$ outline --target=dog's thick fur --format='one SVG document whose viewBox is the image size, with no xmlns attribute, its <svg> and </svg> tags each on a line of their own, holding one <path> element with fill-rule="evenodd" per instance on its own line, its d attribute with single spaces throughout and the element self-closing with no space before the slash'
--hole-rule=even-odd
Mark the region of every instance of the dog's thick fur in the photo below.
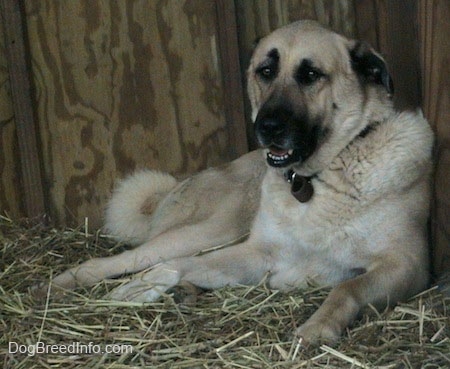
<svg viewBox="0 0 450 369">
<path fill-rule="evenodd" d="M 208 289 L 237 284 L 257 284 L 266 276 L 270 288 L 286 290 L 305 285 L 308 279 L 334 287 L 321 307 L 295 333 L 308 342 L 320 339 L 335 340 L 367 304 L 395 303 L 422 290 L 428 283 L 428 258 L 426 228 L 429 205 L 429 188 L 433 135 L 421 113 L 394 111 L 391 101 L 393 87 L 384 60 L 366 44 L 347 39 L 310 21 L 300 21 L 277 30 L 258 43 L 248 70 L 248 90 L 253 112 L 256 135 L 263 149 L 248 154 L 221 168 L 207 170 L 180 183 L 168 175 L 150 171 L 136 174 L 122 182 L 114 193 L 107 212 L 107 228 L 121 240 L 140 245 L 134 249 L 113 257 L 90 260 L 59 275 L 52 281 L 53 285 L 66 288 L 92 284 L 104 278 L 140 271 L 155 266 L 112 292 L 111 298 L 140 301 L 154 301 L 165 291 L 183 281 Z M 285 176 L 289 169 L 312 184 L 313 196 L 300 202 L 293 196 Z M 196 256 L 199 251 L 244 237 L 249 231 L 249 237 L 240 243 Z"/>
</svg>

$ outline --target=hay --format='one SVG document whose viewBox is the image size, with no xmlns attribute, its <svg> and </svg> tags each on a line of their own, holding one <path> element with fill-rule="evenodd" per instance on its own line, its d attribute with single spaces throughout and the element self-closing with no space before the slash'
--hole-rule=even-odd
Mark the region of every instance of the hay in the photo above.
<svg viewBox="0 0 450 369">
<path fill-rule="evenodd" d="M 408 302 L 386 312 L 371 312 L 360 319 L 335 346 L 319 345 L 305 349 L 297 342 L 291 339 L 291 333 L 296 325 L 307 319 L 326 297 L 328 290 L 313 287 L 290 294 L 269 290 L 265 286 L 226 288 L 201 295 L 194 306 L 177 305 L 169 296 L 156 303 L 144 305 L 135 303 L 106 301 L 101 298 L 118 282 L 112 281 L 100 283 L 90 290 L 67 293 L 64 300 L 39 302 L 33 301 L 28 292 L 29 287 L 89 257 L 103 256 L 119 252 L 123 247 L 99 233 L 91 234 L 86 229 L 70 230 L 57 230 L 32 222 L 13 222 L 3 216 L 0 220 L 0 245 L 2 249 L 0 300 L 1 341 L 0 354 L 5 368 L 199 368 L 446 368 L 450 367 L 450 348 L 448 308 L 450 303 L 433 288 Z M 110 345 L 131 345 L 133 352 L 103 353 Z M 33 353 L 37 342 L 47 345 L 47 353 Z M 89 352 L 89 347 L 99 349 L 98 353 Z M 19 344 L 23 353 L 9 351 L 19 351 Z"/>
</svg>

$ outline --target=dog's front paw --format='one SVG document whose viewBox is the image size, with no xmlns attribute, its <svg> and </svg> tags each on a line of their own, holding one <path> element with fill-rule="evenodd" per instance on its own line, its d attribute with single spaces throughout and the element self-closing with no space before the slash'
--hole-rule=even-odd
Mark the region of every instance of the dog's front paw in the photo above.
<svg viewBox="0 0 450 369">
<path fill-rule="evenodd" d="M 342 332 L 342 330 L 339 324 L 328 319 L 320 321 L 312 317 L 308 320 L 295 331 L 295 336 L 305 345 L 311 344 L 319 342 L 332 343 L 336 342 L 339 338 Z"/>
<path fill-rule="evenodd" d="M 165 292 L 177 284 L 180 280 L 179 274 L 177 271 L 161 267 L 159 267 L 147 272 L 136 276 L 133 280 L 118 287 L 111 292 L 107 297 L 112 300 L 142 302 L 154 302 Z"/>
<path fill-rule="evenodd" d="M 34 285 L 30 288 L 30 293 L 33 298 L 38 301 L 43 300 L 46 298 L 49 292 L 49 286 L 47 283 L 41 282 L 41 283 Z"/>
<path fill-rule="evenodd" d="M 193 305 L 197 302 L 197 298 L 199 294 L 203 292 L 204 290 L 186 281 L 181 281 L 180 283 L 173 287 L 167 290 L 167 293 L 172 295 L 174 302 L 178 304 L 189 305 Z"/>
<path fill-rule="evenodd" d="M 31 295 L 36 302 L 42 302 L 48 298 L 58 299 L 62 299 L 66 294 L 67 290 L 57 285 L 46 283 L 48 282 L 42 282 L 33 286 L 29 290 Z"/>
</svg>

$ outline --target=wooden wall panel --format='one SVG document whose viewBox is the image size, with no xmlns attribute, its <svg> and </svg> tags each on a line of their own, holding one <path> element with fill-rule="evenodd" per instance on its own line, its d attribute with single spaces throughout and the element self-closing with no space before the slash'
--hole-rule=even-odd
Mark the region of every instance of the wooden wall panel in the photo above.
<svg viewBox="0 0 450 369">
<path fill-rule="evenodd" d="M 21 188 L 23 195 L 23 205 L 26 216 L 31 218 L 40 217 L 46 212 L 44 201 L 44 194 L 42 181 L 40 151 L 38 145 L 36 128 L 37 124 L 32 101 L 32 95 L 30 66 L 30 57 L 26 40 L 26 29 L 23 2 L 19 1 L 0 0 L 0 9 L 3 28 L 5 35 L 5 51 L 9 73 L 9 81 L 15 124 L 20 160 Z"/>
<path fill-rule="evenodd" d="M 419 0 L 419 16 L 421 48 L 423 111 L 436 132 L 436 168 L 434 188 L 434 198 L 432 220 L 433 255 L 435 271 L 438 275 L 446 272 L 450 273 L 450 45 L 448 41 L 450 36 L 450 2 L 446 0 Z"/>
<path fill-rule="evenodd" d="M 14 218 L 20 217 L 24 215 L 21 206 L 21 196 L 19 182 L 20 184 L 20 167 L 16 135 L 14 115 L 12 105 L 8 69 L 5 55 L 3 27 L 0 27 L 0 215 L 7 214 Z"/>
<path fill-rule="evenodd" d="M 383 55 L 388 64 L 390 72 L 393 78 L 395 91 L 394 96 L 394 104 L 399 109 L 414 109 L 420 106 L 421 101 L 420 80 L 419 49 L 419 42 L 417 18 L 417 1 L 379 0 L 357 0 L 355 4 L 357 37 L 368 42 Z"/>
<path fill-rule="evenodd" d="M 252 45 L 255 40 L 268 34 L 270 31 L 294 21 L 302 19 L 315 19 L 325 25 L 348 36 L 352 36 L 355 32 L 354 6 L 352 1 L 345 2 L 334 0 L 237 0 L 236 3 L 238 20 L 239 34 L 241 45 L 245 49 Z"/>
<path fill-rule="evenodd" d="M 236 5 L 239 37 L 239 42 L 241 53 L 241 63 L 244 69 L 246 69 L 256 40 L 268 34 L 273 30 L 277 28 L 297 20 L 304 19 L 314 19 L 331 28 L 350 37 L 354 35 L 356 31 L 355 24 L 355 17 L 353 1 L 348 1 L 344 2 L 336 0 L 235 0 Z"/>
<path fill-rule="evenodd" d="M 230 140 L 224 116 L 224 103 L 216 27 L 217 18 L 215 3 L 207 0 L 167 1 L 141 0 L 114 1 L 104 0 L 62 1 L 50 0 L 34 1 L 26 0 L 28 29 L 37 96 L 37 107 L 46 177 L 53 218 L 62 223 L 74 220 L 79 223 L 86 215 L 93 220 L 94 226 L 99 224 L 105 202 L 117 177 L 143 167 L 155 168 L 182 175 L 232 159 L 230 148 L 236 146 Z"/>
</svg>

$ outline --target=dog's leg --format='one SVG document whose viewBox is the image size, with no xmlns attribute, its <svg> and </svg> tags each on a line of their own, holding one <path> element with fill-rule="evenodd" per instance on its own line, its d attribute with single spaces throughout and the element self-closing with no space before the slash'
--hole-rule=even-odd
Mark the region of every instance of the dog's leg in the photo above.
<svg viewBox="0 0 450 369">
<path fill-rule="evenodd" d="M 168 231 L 160 235 L 138 247 L 110 257 L 91 259 L 77 266 L 67 270 L 53 279 L 51 284 L 58 289 L 72 289 L 78 286 L 88 286 L 96 283 L 106 278 L 116 277 L 123 274 L 135 273 L 161 262 L 172 259 L 191 255 L 213 246 L 229 242 L 243 236 L 237 228 L 229 227 L 217 227 L 215 218 L 211 219 L 205 222 L 186 226 Z M 46 296 L 48 285 L 36 287 L 33 292 L 35 296 Z"/>
<path fill-rule="evenodd" d="M 428 276 L 426 271 L 421 264 L 405 258 L 401 260 L 399 256 L 392 255 L 379 261 L 366 273 L 337 285 L 330 293 L 320 308 L 301 326 L 296 331 L 297 336 L 307 343 L 319 340 L 332 342 L 338 339 L 346 327 L 353 322 L 360 310 L 367 305 L 384 306 L 395 303 L 417 292 L 426 287 Z"/>
<path fill-rule="evenodd" d="M 255 246 L 246 242 L 225 248 L 204 255 L 171 260 L 158 266 L 151 270 L 135 277 L 132 281 L 117 288 L 111 293 L 110 298 L 116 300 L 126 300 L 142 302 L 155 301 L 162 294 L 182 281 L 188 282 L 203 289 L 214 289 L 230 285 L 244 284 L 250 285 L 259 283 L 270 269 L 267 263 L 266 255 Z"/>
</svg>

